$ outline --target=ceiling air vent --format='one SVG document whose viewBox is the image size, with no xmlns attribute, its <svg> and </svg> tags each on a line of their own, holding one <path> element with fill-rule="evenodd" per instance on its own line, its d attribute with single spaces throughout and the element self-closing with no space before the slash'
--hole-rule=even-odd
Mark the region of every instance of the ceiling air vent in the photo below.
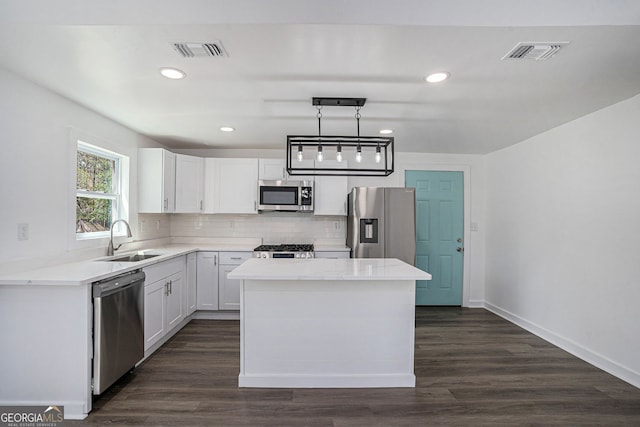
<svg viewBox="0 0 640 427">
<path fill-rule="evenodd" d="M 228 57 L 228 55 L 220 41 L 215 41 L 213 42 L 205 43 L 191 42 L 173 43 L 174 49 L 181 55 L 186 58 L 222 57 Z"/>
<path fill-rule="evenodd" d="M 568 42 L 532 42 L 534 43 L 526 42 L 520 42 L 502 58 L 503 60 L 512 59 L 520 60 L 521 59 L 544 60 L 548 59 L 555 55 L 562 47 L 568 44 Z"/>
</svg>

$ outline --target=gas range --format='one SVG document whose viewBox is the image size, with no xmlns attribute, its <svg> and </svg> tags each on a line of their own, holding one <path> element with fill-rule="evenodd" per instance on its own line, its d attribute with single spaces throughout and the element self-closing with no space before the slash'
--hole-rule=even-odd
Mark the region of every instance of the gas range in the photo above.
<svg viewBox="0 0 640 427">
<path fill-rule="evenodd" d="M 279 245 L 261 245 L 255 248 L 253 258 L 296 258 L 300 259 L 315 258 L 313 244 L 281 244 Z"/>
</svg>

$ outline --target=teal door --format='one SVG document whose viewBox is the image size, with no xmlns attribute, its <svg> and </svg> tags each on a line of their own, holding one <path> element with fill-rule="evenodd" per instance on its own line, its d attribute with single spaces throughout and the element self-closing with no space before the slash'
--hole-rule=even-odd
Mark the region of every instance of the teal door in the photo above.
<svg viewBox="0 0 640 427">
<path fill-rule="evenodd" d="M 416 188 L 416 266 L 432 275 L 432 281 L 416 281 L 416 305 L 435 305 L 462 306 L 463 240 L 463 221 L 464 217 L 463 200 L 463 172 L 433 171 L 405 171 L 405 186 Z"/>
</svg>

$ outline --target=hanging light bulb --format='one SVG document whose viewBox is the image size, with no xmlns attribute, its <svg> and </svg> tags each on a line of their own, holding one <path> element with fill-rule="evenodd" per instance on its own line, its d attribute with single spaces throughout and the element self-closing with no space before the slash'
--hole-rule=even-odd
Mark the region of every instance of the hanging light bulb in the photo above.
<svg viewBox="0 0 640 427">
<path fill-rule="evenodd" d="M 375 161 L 376 163 L 380 163 L 381 161 L 381 150 L 379 144 L 378 144 L 376 148 Z"/>
<path fill-rule="evenodd" d="M 342 162 L 343 159 L 342 154 L 342 149 L 340 144 L 338 144 L 337 148 L 336 161 L 338 162 Z"/>
<path fill-rule="evenodd" d="M 323 160 L 323 148 L 321 144 L 319 144 L 318 147 L 317 156 L 316 158 L 318 162 L 322 162 Z"/>
<path fill-rule="evenodd" d="M 356 162 L 360 163 L 362 160 L 362 156 L 361 147 L 359 143 L 357 146 L 356 154 L 355 158 Z"/>
<path fill-rule="evenodd" d="M 303 160 L 303 149 L 301 144 L 299 144 L 298 147 L 297 156 L 297 160 L 300 162 L 304 161 Z"/>
</svg>

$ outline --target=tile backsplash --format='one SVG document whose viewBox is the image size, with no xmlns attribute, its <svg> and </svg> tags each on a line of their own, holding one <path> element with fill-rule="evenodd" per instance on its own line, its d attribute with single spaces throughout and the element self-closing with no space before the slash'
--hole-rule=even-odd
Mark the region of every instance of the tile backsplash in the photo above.
<svg viewBox="0 0 640 427">
<path fill-rule="evenodd" d="M 340 216 L 316 216 L 312 214 L 279 212 L 254 215 L 228 215 L 172 214 L 170 222 L 170 237 L 257 237 L 262 238 L 264 244 L 291 243 L 311 243 L 317 240 L 332 239 L 346 241 L 346 217 Z"/>
</svg>

